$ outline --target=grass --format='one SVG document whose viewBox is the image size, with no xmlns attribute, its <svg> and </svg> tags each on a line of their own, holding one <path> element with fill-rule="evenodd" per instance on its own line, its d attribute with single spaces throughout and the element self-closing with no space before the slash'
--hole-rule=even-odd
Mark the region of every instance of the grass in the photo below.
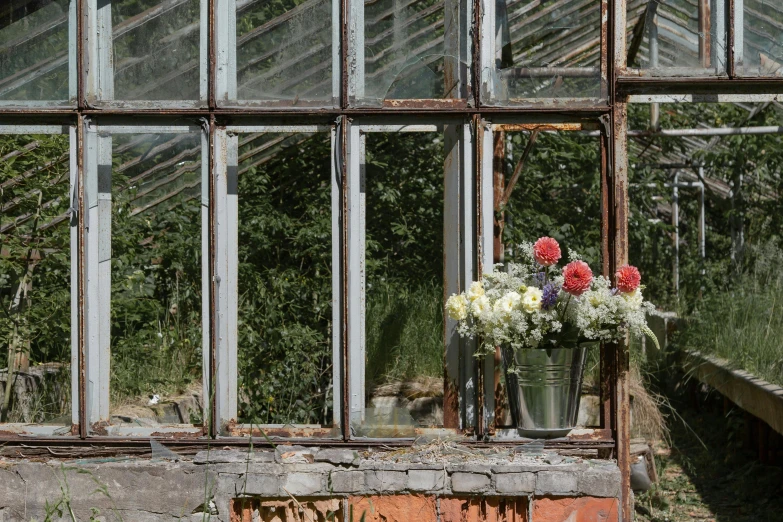
<svg viewBox="0 0 783 522">
<path fill-rule="evenodd" d="M 418 377 L 437 377 L 443 375 L 443 364 L 444 348 L 443 342 L 442 287 L 433 282 L 416 287 L 409 287 L 398 284 L 377 284 L 367 288 L 366 322 L 365 326 L 367 355 L 366 382 L 373 385 L 379 385 L 388 382 L 413 380 Z"/>
<path fill-rule="evenodd" d="M 731 285 L 704 298 L 681 341 L 683 348 L 712 354 L 727 360 L 734 366 L 745 370 L 772 383 L 783 385 L 783 252 L 775 247 L 767 246 L 754 253 L 755 262 L 751 268 L 740 275 Z"/>
<path fill-rule="evenodd" d="M 778 522 L 783 510 L 783 468 L 776 466 L 765 466 L 756 461 L 754 451 L 746 446 L 743 440 L 746 428 L 743 412 L 735 407 L 724 413 L 723 397 L 715 392 L 698 392 L 699 404 L 694 404 L 686 387 L 680 385 L 677 390 L 668 390 L 666 397 L 676 414 L 669 417 L 670 444 L 657 443 L 655 457 L 659 480 L 650 491 L 636 494 L 636 521 L 641 522 Z M 672 384 L 682 383 L 683 376 L 667 373 Z"/>
</svg>

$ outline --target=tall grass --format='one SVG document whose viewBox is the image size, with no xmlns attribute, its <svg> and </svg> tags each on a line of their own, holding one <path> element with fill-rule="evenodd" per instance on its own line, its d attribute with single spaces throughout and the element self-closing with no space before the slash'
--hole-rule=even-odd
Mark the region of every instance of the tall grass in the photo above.
<svg viewBox="0 0 783 522">
<path fill-rule="evenodd" d="M 435 377 L 443 375 L 443 302 L 442 287 L 434 282 L 430 282 L 417 287 L 386 283 L 377 284 L 367 289 L 366 322 L 366 381 L 368 385 L 377 385 L 397 381 L 408 381 L 420 377 Z"/>
<path fill-rule="evenodd" d="M 703 300 L 691 324 L 683 335 L 683 344 L 687 349 L 698 350 L 724 358 L 737 367 L 776 384 L 783 385 L 783 251 L 770 244 L 751 252 L 749 267 L 724 289 L 710 293 Z"/>
</svg>

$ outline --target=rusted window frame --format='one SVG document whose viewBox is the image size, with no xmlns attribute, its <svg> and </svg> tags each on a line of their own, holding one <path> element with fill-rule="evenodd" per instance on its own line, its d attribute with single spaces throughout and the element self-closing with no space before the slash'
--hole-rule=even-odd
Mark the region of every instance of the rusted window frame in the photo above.
<svg viewBox="0 0 783 522">
<path fill-rule="evenodd" d="M 113 115 L 133 118 L 133 122 L 181 118 L 202 119 L 209 133 L 209 207 L 214 209 L 216 165 L 221 164 L 217 127 L 242 119 L 260 122 L 266 118 L 278 123 L 302 124 L 312 118 L 336 123 L 335 163 L 338 171 L 347 165 L 348 121 L 355 118 L 404 116 L 410 123 L 430 123 L 446 116 L 468 119 L 477 144 L 486 139 L 483 122 L 501 114 L 511 118 L 538 118 L 544 123 L 585 117 L 598 118 L 603 127 L 601 152 L 604 213 L 604 258 L 609 273 L 627 260 L 627 154 L 626 131 L 628 103 L 718 101 L 776 101 L 783 92 L 783 78 L 739 78 L 734 72 L 734 16 L 728 17 L 728 71 L 726 77 L 637 77 L 626 69 L 626 4 L 624 0 L 601 0 L 601 56 L 602 86 L 607 102 L 587 107 L 572 99 L 538 100 L 536 104 L 513 106 L 492 106 L 482 103 L 481 72 L 493 58 L 482 34 L 486 27 L 482 9 L 492 0 L 472 0 L 467 15 L 472 37 L 468 42 L 471 69 L 464 71 L 464 92 L 458 99 L 397 101 L 380 107 L 355 107 L 349 97 L 349 0 L 335 0 L 339 5 L 339 19 L 333 22 L 339 33 L 339 69 L 333 73 L 339 81 L 339 105 L 332 107 L 274 107 L 252 104 L 237 106 L 224 105 L 225 81 L 216 74 L 221 59 L 217 45 L 221 19 L 217 14 L 219 0 L 204 0 L 202 40 L 210 42 L 201 58 L 207 74 L 202 79 L 207 94 L 205 104 L 137 102 L 93 104 L 97 87 L 95 39 L 89 39 L 94 18 L 94 0 L 74 0 L 75 17 L 71 17 L 76 36 L 71 42 L 71 104 L 58 102 L 0 103 L 0 119 L 24 126 L 65 122 L 76 128 L 75 180 L 79 189 L 80 206 L 84 204 L 84 184 L 86 172 L 85 130 L 88 119 Z M 602 426 L 611 431 L 612 441 L 603 444 L 574 440 L 546 442 L 549 447 L 599 447 L 605 456 L 617 457 L 623 478 L 623 519 L 631 519 L 629 486 L 630 454 L 629 428 L 628 355 L 627 345 L 602 347 Z M 86 331 L 85 313 L 79 313 L 77 351 L 79 384 L 74 392 L 79 415 L 75 437 L 30 436 L 25 434 L 0 432 L 0 440 L 8 445 L 73 446 L 75 452 L 89 455 L 96 443 L 117 452 L 149 451 L 149 437 L 92 437 L 87 423 L 85 383 Z M 487 249 L 481 239 L 487 235 L 487 204 L 492 187 L 485 179 L 475 175 L 489 158 L 482 157 L 479 146 L 474 153 L 473 179 L 475 196 L 476 261 L 479 272 L 487 263 Z M 210 376 L 215 376 L 218 339 L 215 326 L 217 297 L 215 262 L 217 220 L 213 211 L 209 218 L 209 297 L 210 345 L 205 357 Z M 77 268 L 77 308 L 84 311 L 86 287 L 84 215 L 78 215 Z M 361 445 L 406 445 L 411 441 L 351 440 L 348 431 L 348 412 L 342 407 L 343 440 L 317 441 L 313 443 Z M 202 447 L 219 434 L 216 415 L 211 415 L 205 438 L 178 437 L 168 443 Z M 340 263 L 343 273 L 348 272 L 345 239 L 346 222 L 340 228 Z M 247 437 L 220 437 L 221 445 L 243 445 L 250 443 Z M 348 359 L 345 322 L 340 343 L 343 361 Z M 477 416 L 476 436 L 466 442 L 483 439 L 482 415 Z M 457 402 L 445 404 L 456 418 L 464 415 Z M 348 403 L 348 386 L 344 379 L 341 398 L 343 406 Z M 346 294 L 346 281 L 339 281 L 341 296 Z M 263 438 L 252 438 L 253 444 L 268 444 Z M 736 0 L 726 0 L 732 14 Z M 344 318 L 347 314 L 344 302 L 340 306 Z M 343 204 L 340 214 L 342 220 L 346 211 Z"/>
</svg>

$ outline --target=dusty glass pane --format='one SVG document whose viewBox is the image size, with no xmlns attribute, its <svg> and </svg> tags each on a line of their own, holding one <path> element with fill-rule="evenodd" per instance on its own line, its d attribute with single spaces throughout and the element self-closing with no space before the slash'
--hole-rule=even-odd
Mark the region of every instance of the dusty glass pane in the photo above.
<svg viewBox="0 0 783 522">
<path fill-rule="evenodd" d="M 783 76 L 783 0 L 744 0 L 742 13 L 741 42 L 736 46 L 741 52 L 735 52 L 736 68 L 738 74 L 750 76 Z"/>
<path fill-rule="evenodd" d="M 57 135 L 2 135 L 0 141 L 0 303 L 4 312 L 0 316 L 0 422 L 38 423 L 66 426 L 60 433 L 69 435 L 71 423 L 71 306 L 69 190 L 69 136 Z M 12 363 L 13 380 L 8 379 L 9 359 Z"/>
<path fill-rule="evenodd" d="M 365 408 L 362 418 L 353 420 L 352 430 L 359 436 L 379 437 L 412 436 L 416 428 L 443 427 L 444 340 L 443 312 L 444 144 L 442 135 L 437 133 L 369 133 L 366 138 L 365 349 Z"/>
<path fill-rule="evenodd" d="M 626 40 L 627 44 L 627 67 L 646 69 L 651 75 L 672 76 L 705 75 L 726 74 L 726 43 L 727 17 L 725 0 L 665 0 L 661 1 L 629 0 L 627 10 Z"/>
<path fill-rule="evenodd" d="M 113 53 L 111 61 L 114 71 L 114 100 L 197 100 L 199 96 L 200 58 L 200 30 L 207 30 L 200 27 L 200 0 L 111 0 L 112 45 Z"/>
<path fill-rule="evenodd" d="M 332 253 L 330 135 L 326 132 L 314 134 L 294 133 L 290 134 L 272 133 L 242 134 L 239 138 L 238 196 L 239 203 L 238 352 L 238 422 L 248 424 L 292 424 L 331 428 L 333 419 L 332 316 Z"/>
<path fill-rule="evenodd" d="M 69 28 L 69 12 L 71 0 L 57 0 L 45 2 L 31 2 L 24 0 L 5 0 L 0 7 L 0 100 L 37 101 L 66 101 L 69 97 L 69 55 L 68 50 Z"/>
<path fill-rule="evenodd" d="M 562 266 L 573 260 L 568 250 L 573 249 L 591 268 L 594 275 L 602 274 L 601 231 L 600 146 L 598 137 L 587 136 L 578 132 L 509 132 L 501 133 L 496 131 L 495 138 L 503 143 L 494 149 L 500 156 L 496 164 L 502 165 L 505 187 L 519 167 L 519 178 L 503 211 L 503 255 L 499 262 L 519 262 L 521 254 L 520 243 L 534 241 L 543 236 L 555 238 L 561 246 L 562 257 L 558 264 Z M 496 420 L 498 428 L 511 425 L 505 382 L 498 355 L 496 363 Z M 595 373 L 587 369 L 582 391 L 583 395 L 597 395 L 597 382 Z M 585 404 L 597 403 L 597 397 L 583 397 Z M 526 158 L 524 152 L 531 140 L 535 140 Z M 583 417 L 580 422 L 590 422 Z M 598 367 L 593 363 L 590 368 Z"/>
<path fill-rule="evenodd" d="M 125 134 L 112 136 L 111 213 L 111 350 L 110 407 L 112 423 L 130 423 L 136 426 L 155 426 L 159 424 L 200 424 L 202 420 L 202 330 L 201 135 L 194 134 Z"/>
<path fill-rule="evenodd" d="M 483 81 L 490 81 L 492 87 L 491 100 L 498 102 L 512 102 L 518 99 L 545 98 L 598 98 L 600 94 L 600 37 L 601 33 L 600 0 L 550 0 L 539 2 L 504 0 L 495 0 L 495 56 L 493 67 L 483 73 Z"/>
<path fill-rule="evenodd" d="M 467 64 L 464 28 L 467 7 L 464 0 L 369 0 L 364 2 L 363 47 L 356 52 L 363 53 L 364 60 L 359 65 L 363 70 L 363 86 L 358 87 L 356 95 L 360 103 L 377 104 L 389 99 L 424 99 L 465 98 L 464 87 L 458 78 L 464 78 Z"/>
<path fill-rule="evenodd" d="M 241 100 L 287 101 L 293 105 L 317 101 L 330 105 L 334 99 L 332 82 L 333 68 L 332 16 L 333 0 L 287 0 L 283 2 L 271 2 L 260 0 L 250 0 L 245 2 L 237 2 L 236 32 L 237 52 L 237 98 Z"/>
</svg>

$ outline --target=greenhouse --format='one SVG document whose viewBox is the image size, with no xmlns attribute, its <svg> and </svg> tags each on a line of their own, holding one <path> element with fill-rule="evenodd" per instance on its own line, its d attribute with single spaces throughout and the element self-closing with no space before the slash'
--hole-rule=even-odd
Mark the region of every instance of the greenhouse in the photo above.
<svg viewBox="0 0 783 522">
<path fill-rule="evenodd" d="M 5 0 L 0 9 L 0 459 L 0 520 L 441 521 L 461 520 L 548 521 L 778 520 L 783 470 L 783 0 Z"/>
</svg>

